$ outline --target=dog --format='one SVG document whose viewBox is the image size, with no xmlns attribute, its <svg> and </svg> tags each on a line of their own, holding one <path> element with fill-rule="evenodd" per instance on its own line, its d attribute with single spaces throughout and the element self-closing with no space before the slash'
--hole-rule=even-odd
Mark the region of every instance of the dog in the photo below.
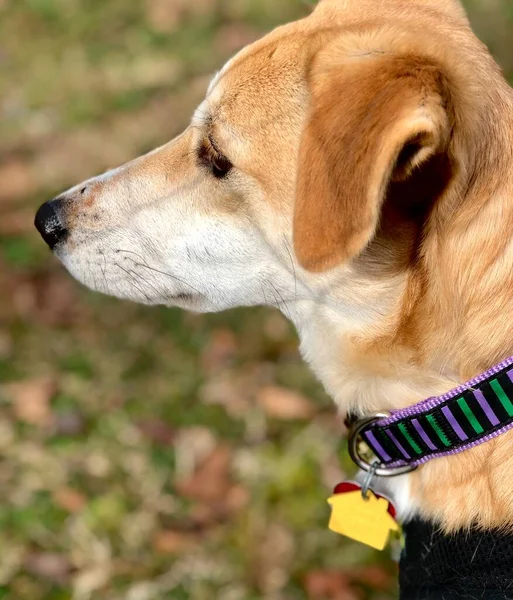
<svg viewBox="0 0 513 600">
<path fill-rule="evenodd" d="M 513 311 L 513 93 L 485 46 L 477 39 L 458 0 L 321 0 L 308 18 L 280 27 L 234 56 L 213 79 L 186 132 L 169 143 L 117 169 L 80 184 L 40 207 L 35 222 L 45 240 L 73 277 L 94 290 L 136 302 L 179 307 L 196 312 L 220 311 L 239 306 L 267 305 L 280 308 L 298 329 L 301 353 L 343 413 L 365 415 L 402 408 L 447 391 L 513 353 L 513 338 L 506 319 Z M 435 460 L 391 483 L 402 519 L 418 516 L 450 533 L 473 526 L 488 530 L 513 526 L 512 433 L 506 434 L 456 455 Z"/>
</svg>

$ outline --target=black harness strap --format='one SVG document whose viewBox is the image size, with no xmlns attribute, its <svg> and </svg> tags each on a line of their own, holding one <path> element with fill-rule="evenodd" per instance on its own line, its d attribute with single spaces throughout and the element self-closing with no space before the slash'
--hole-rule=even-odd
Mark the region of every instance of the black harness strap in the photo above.
<svg viewBox="0 0 513 600">
<path fill-rule="evenodd" d="M 417 519 L 404 526 L 405 546 L 401 559 L 400 578 L 401 600 L 513 600 L 513 534 L 509 535 L 497 531 L 491 532 L 472 530 L 447 536 L 442 534 L 436 526 Z"/>
</svg>

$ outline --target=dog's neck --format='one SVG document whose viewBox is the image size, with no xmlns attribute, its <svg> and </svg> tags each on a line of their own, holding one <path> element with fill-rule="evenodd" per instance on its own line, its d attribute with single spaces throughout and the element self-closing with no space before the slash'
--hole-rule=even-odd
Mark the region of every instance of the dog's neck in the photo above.
<svg viewBox="0 0 513 600">
<path fill-rule="evenodd" d="M 302 354 L 342 410 L 366 414 L 412 405 L 428 397 L 442 394 L 513 354 L 513 327 L 510 323 L 513 305 L 513 101 L 504 97 L 512 105 L 510 122 L 493 123 L 489 132 L 483 132 L 489 147 L 476 155 L 475 160 L 487 162 L 483 168 L 478 161 L 445 202 L 439 202 L 424 229 L 415 268 L 400 271 L 381 282 L 360 280 L 357 289 L 353 286 L 349 297 L 343 277 L 322 296 L 290 305 L 288 315 L 294 321 L 300 336 Z M 411 476 L 405 489 L 410 489 L 410 503 L 421 515 L 438 522 L 449 531 L 475 524 L 486 527 L 513 527 L 513 486 L 505 476 L 513 467 L 511 452 L 513 434 L 509 432 L 494 440 L 450 458 L 431 461 Z"/>
<path fill-rule="evenodd" d="M 356 326 L 353 315 L 342 305 L 336 306 L 332 303 L 302 302 L 290 308 L 289 313 L 299 333 L 301 354 L 311 367 L 341 411 L 364 415 L 407 406 L 432 395 L 438 395 L 454 386 L 458 381 L 458 377 L 448 365 L 434 365 L 430 370 L 416 363 L 417 359 L 413 350 L 393 342 L 394 336 L 385 324 L 371 323 L 372 313 L 380 310 L 368 310 L 366 326 Z M 383 305 L 383 300 L 376 300 L 376 307 Z"/>
<path fill-rule="evenodd" d="M 414 326 L 412 338 L 418 334 L 419 346 L 408 344 L 399 319 L 378 317 L 377 311 L 367 313 L 365 326 L 356 328 L 353 315 L 340 304 L 335 306 L 330 302 L 304 301 L 289 306 L 288 312 L 299 332 L 302 354 L 343 412 L 350 410 L 356 414 L 367 415 L 414 404 L 426 398 L 442 394 L 513 352 L 513 338 L 504 323 L 504 314 L 490 309 L 489 319 L 480 339 L 467 339 L 469 331 L 475 330 L 476 324 L 469 324 L 469 330 L 457 319 L 450 327 L 426 326 L 424 336 Z M 388 481 L 402 517 L 418 514 L 439 523 L 449 531 L 465 527 L 472 523 L 487 527 L 513 526 L 513 487 L 504 477 L 513 467 L 511 456 L 513 434 L 509 432 L 490 442 L 450 458 L 431 461 L 412 475 Z M 396 282 L 396 300 L 402 296 L 409 285 L 405 277 L 403 282 Z M 414 308 L 429 318 L 424 312 L 429 304 L 424 296 Z M 480 355 L 472 351 L 473 345 L 478 349 L 481 342 L 482 348 Z M 497 285 L 491 294 L 503 293 Z M 497 489 L 504 493 L 504 497 L 496 497 Z M 473 317 L 472 312 L 465 312 L 469 319 Z M 378 302 L 376 298 L 369 298 L 370 302 Z M 508 301 L 513 303 L 513 292 Z M 507 310 L 513 313 L 513 304 Z"/>
</svg>

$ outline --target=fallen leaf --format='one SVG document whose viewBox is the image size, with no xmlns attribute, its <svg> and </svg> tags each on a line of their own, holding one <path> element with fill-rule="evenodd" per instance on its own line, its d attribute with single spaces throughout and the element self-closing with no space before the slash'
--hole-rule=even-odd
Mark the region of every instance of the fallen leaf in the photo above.
<svg viewBox="0 0 513 600">
<path fill-rule="evenodd" d="M 154 550 L 161 554 L 176 554 L 190 549 L 197 541 L 197 537 L 191 534 L 169 530 L 161 531 L 155 534 L 152 541 Z"/>
<path fill-rule="evenodd" d="M 222 498 L 215 501 L 201 502 L 192 507 L 190 514 L 191 519 L 195 526 L 203 529 L 207 529 L 215 525 L 225 521 L 244 508 L 248 503 L 250 499 L 249 491 L 241 485 L 237 484 L 231 487 Z"/>
<path fill-rule="evenodd" d="M 179 25 L 183 12 L 183 0 L 146 0 L 146 12 L 148 21 L 150 25 L 155 31 L 164 32 L 168 32 L 173 30 Z"/>
<path fill-rule="evenodd" d="M 296 392 L 277 386 L 267 386 L 260 389 L 257 395 L 257 402 L 264 411 L 267 416 L 277 419 L 284 420 L 306 420 L 312 418 L 316 412 L 316 407 L 305 397 Z"/>
<path fill-rule="evenodd" d="M 71 570 L 71 565 L 66 556 L 62 554 L 54 553 L 29 554 L 25 562 L 25 566 L 28 572 L 36 576 L 56 582 L 63 583 L 65 582 Z"/>
<path fill-rule="evenodd" d="M 176 439 L 174 443 L 175 459 L 175 480 L 181 481 L 190 479 L 197 469 L 199 465 L 203 463 L 216 447 L 218 443 L 211 430 L 205 427 L 186 427 L 179 429 L 176 433 Z"/>
<path fill-rule="evenodd" d="M 40 323 L 53 327 L 78 323 L 89 315 L 89 307 L 77 298 L 77 286 L 70 276 L 60 269 L 53 269 L 38 271 L 25 276 L 16 277 L 10 282 L 13 290 L 10 295 L 8 307 L 12 312 L 31 323 Z"/>
<path fill-rule="evenodd" d="M 394 586 L 394 578 L 382 567 L 378 565 L 371 565 L 352 569 L 349 575 L 352 580 L 365 585 L 376 590 L 388 591 Z"/>
<path fill-rule="evenodd" d="M 167 423 L 160 419 L 147 419 L 139 423 L 138 426 L 143 435 L 151 441 L 165 447 L 171 446 L 175 440 L 175 432 Z"/>
<path fill-rule="evenodd" d="M 55 419 L 55 431 L 56 435 L 69 436 L 76 436 L 85 432 L 86 426 L 86 422 L 84 416 L 79 412 L 75 410 L 69 410 L 67 411 L 56 414 Z"/>
<path fill-rule="evenodd" d="M 75 576 L 73 581 L 74 595 L 77 598 L 92 598 L 97 597 L 92 593 L 104 587 L 111 578 L 111 568 L 112 566 L 110 560 L 103 560 L 97 564 L 85 569 L 81 571 Z"/>
<path fill-rule="evenodd" d="M 360 600 L 361 596 L 357 591 L 351 588 L 351 584 L 349 578 L 342 572 L 326 570 L 316 570 L 308 573 L 305 577 L 305 589 L 310 600 Z"/>
<path fill-rule="evenodd" d="M 230 478 L 231 465 L 232 461 L 232 450 L 227 444 L 220 444 L 213 450 L 190 477 L 176 483 L 176 488 L 179 494 L 187 498 L 207 502 L 214 502 L 222 500 L 232 485 Z"/>
<path fill-rule="evenodd" d="M 65 510 L 71 513 L 78 513 L 85 507 L 87 500 L 85 496 L 78 491 L 68 487 L 64 487 L 56 491 L 53 496 L 56 505 Z"/>
<path fill-rule="evenodd" d="M 227 510 L 231 512 L 236 512 L 242 509 L 249 503 L 250 499 L 250 493 L 243 485 L 237 484 L 232 487 L 226 494 L 224 504 Z"/>
<path fill-rule="evenodd" d="M 53 418 L 51 410 L 50 401 L 56 390 L 55 382 L 52 378 L 44 377 L 20 382 L 12 383 L 5 386 L 8 395 L 12 399 L 13 411 L 18 420 L 38 426 L 47 426 L 52 422 Z"/>
<path fill-rule="evenodd" d="M 246 416 L 251 407 L 250 400 L 250 393 L 247 388 L 243 386 L 233 373 L 224 370 L 217 374 L 212 374 L 200 389 L 198 395 L 202 402 L 209 405 L 215 405 L 222 406 L 228 415 L 235 419 L 240 419 Z"/>
<path fill-rule="evenodd" d="M 237 339 L 233 332 L 228 329 L 216 329 L 211 334 L 210 339 L 203 352 L 201 357 L 202 369 L 208 372 L 215 372 L 232 362 L 237 353 L 238 349 Z"/>
<path fill-rule="evenodd" d="M 0 181 L 2 181 L 0 188 L 0 201 L 2 204 L 18 200 L 34 194 L 37 188 L 37 184 L 33 169 L 27 164 L 19 159 L 15 158 L 10 160 L 6 160 L 4 164 L 0 166 Z"/>
</svg>

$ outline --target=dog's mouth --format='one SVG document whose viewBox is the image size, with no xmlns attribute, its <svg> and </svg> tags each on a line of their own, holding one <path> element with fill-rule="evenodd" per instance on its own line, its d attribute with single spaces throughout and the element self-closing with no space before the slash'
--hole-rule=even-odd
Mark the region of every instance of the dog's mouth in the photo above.
<svg viewBox="0 0 513 600">
<path fill-rule="evenodd" d="M 78 243 L 60 242 L 52 249 L 55 255 L 74 278 L 93 291 L 121 299 L 153 306 L 175 307 L 192 311 L 211 305 L 204 293 L 187 281 L 187 275 L 174 268 L 158 263 L 154 263 L 144 256 L 142 248 L 138 252 L 113 250 L 104 246 L 105 238 L 93 240 L 83 241 Z"/>
<path fill-rule="evenodd" d="M 193 294 L 187 293 L 180 293 L 170 297 L 170 300 L 181 302 L 190 302 L 194 301 L 195 298 Z"/>
</svg>

